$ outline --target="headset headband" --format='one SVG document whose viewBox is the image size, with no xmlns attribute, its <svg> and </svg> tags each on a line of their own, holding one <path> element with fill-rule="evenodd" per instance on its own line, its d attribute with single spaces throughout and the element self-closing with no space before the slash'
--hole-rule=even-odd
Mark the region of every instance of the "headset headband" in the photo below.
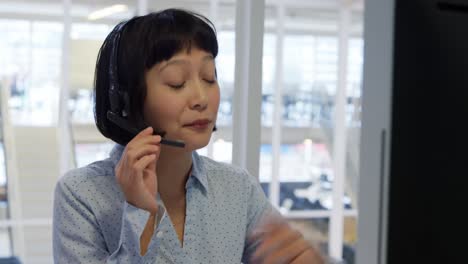
<svg viewBox="0 0 468 264">
<path fill-rule="evenodd" d="M 118 76 L 118 56 L 120 40 L 121 34 L 123 29 L 127 22 L 122 22 L 118 24 L 114 30 L 114 35 L 111 42 L 112 47 L 111 50 L 109 66 L 109 83 L 110 87 L 109 92 L 110 110 L 114 113 L 120 116 L 124 117 L 128 116 L 129 112 L 129 100 L 127 92 L 120 89 L 119 81 Z"/>
</svg>

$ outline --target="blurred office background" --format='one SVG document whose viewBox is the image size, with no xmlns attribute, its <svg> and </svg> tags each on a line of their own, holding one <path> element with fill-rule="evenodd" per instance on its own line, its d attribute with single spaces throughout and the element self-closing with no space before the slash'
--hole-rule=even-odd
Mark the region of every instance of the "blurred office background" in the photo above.
<svg viewBox="0 0 468 264">
<path fill-rule="evenodd" d="M 0 258 L 17 257 L 24 263 L 52 263 L 52 207 L 54 186 L 64 171 L 107 157 L 113 143 L 100 135 L 94 124 L 92 98 L 94 71 L 97 53 L 105 37 L 118 22 L 136 15 L 171 7 L 181 7 L 199 12 L 212 20 L 217 28 L 220 50 L 216 61 L 222 98 L 218 116 L 218 131 L 214 133 L 210 144 L 198 152 L 219 161 L 231 162 L 237 146 L 233 130 L 233 108 L 246 102 L 235 102 L 236 18 L 247 14 L 235 14 L 238 4 L 249 5 L 246 0 L 123 0 L 119 1 L 101 0 L 0 0 L 0 78 L 1 82 L 0 143 Z M 305 236 L 331 255 L 352 263 L 356 241 L 356 223 L 358 215 L 357 195 L 358 191 L 361 81 L 363 58 L 363 0 L 267 0 L 260 4 L 264 13 L 263 46 L 261 86 L 260 113 L 260 147 L 253 153 L 260 158 L 256 175 L 269 199 Z"/>
</svg>

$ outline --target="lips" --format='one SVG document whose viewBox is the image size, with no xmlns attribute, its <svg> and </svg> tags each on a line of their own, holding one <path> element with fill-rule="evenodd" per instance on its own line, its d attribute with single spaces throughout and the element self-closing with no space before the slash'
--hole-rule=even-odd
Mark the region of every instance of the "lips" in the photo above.
<svg viewBox="0 0 468 264">
<path fill-rule="evenodd" d="M 185 123 L 184 127 L 202 127 L 206 126 L 210 123 L 212 122 L 208 119 L 198 119 L 194 121 L 186 124 Z"/>
</svg>

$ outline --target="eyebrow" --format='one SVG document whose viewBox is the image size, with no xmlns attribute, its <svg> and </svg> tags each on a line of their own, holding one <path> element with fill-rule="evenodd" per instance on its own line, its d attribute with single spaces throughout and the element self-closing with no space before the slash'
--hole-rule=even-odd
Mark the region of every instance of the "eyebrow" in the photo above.
<svg viewBox="0 0 468 264">
<path fill-rule="evenodd" d="M 167 62 L 159 71 L 160 72 L 161 72 L 167 67 L 171 65 L 182 64 L 187 64 L 188 62 L 187 60 L 183 59 L 175 59 Z M 202 58 L 202 60 L 203 62 L 215 60 L 214 59 L 212 55 L 207 55 Z"/>
</svg>

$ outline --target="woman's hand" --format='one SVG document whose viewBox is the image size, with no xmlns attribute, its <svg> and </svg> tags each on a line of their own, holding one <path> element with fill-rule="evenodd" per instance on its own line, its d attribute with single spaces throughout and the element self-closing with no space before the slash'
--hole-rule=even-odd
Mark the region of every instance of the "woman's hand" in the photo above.
<svg viewBox="0 0 468 264">
<path fill-rule="evenodd" d="M 115 172 L 117 180 L 124 193 L 127 202 L 134 206 L 148 211 L 153 214 L 157 213 L 158 207 L 156 200 L 157 186 L 156 164 L 160 153 L 160 145 L 161 137 L 153 135 L 153 129 L 149 127 L 142 131 L 127 144 L 120 160 L 115 168 Z"/>
<path fill-rule="evenodd" d="M 256 234 L 253 239 L 257 239 L 261 241 L 258 247 L 252 257 L 252 263 L 279 264 L 320 264 L 324 263 L 324 260 L 308 241 L 305 240 L 301 233 L 293 229 L 287 222 L 283 221 L 279 222 L 277 221 L 266 224 L 263 228 L 261 232 Z"/>
</svg>

